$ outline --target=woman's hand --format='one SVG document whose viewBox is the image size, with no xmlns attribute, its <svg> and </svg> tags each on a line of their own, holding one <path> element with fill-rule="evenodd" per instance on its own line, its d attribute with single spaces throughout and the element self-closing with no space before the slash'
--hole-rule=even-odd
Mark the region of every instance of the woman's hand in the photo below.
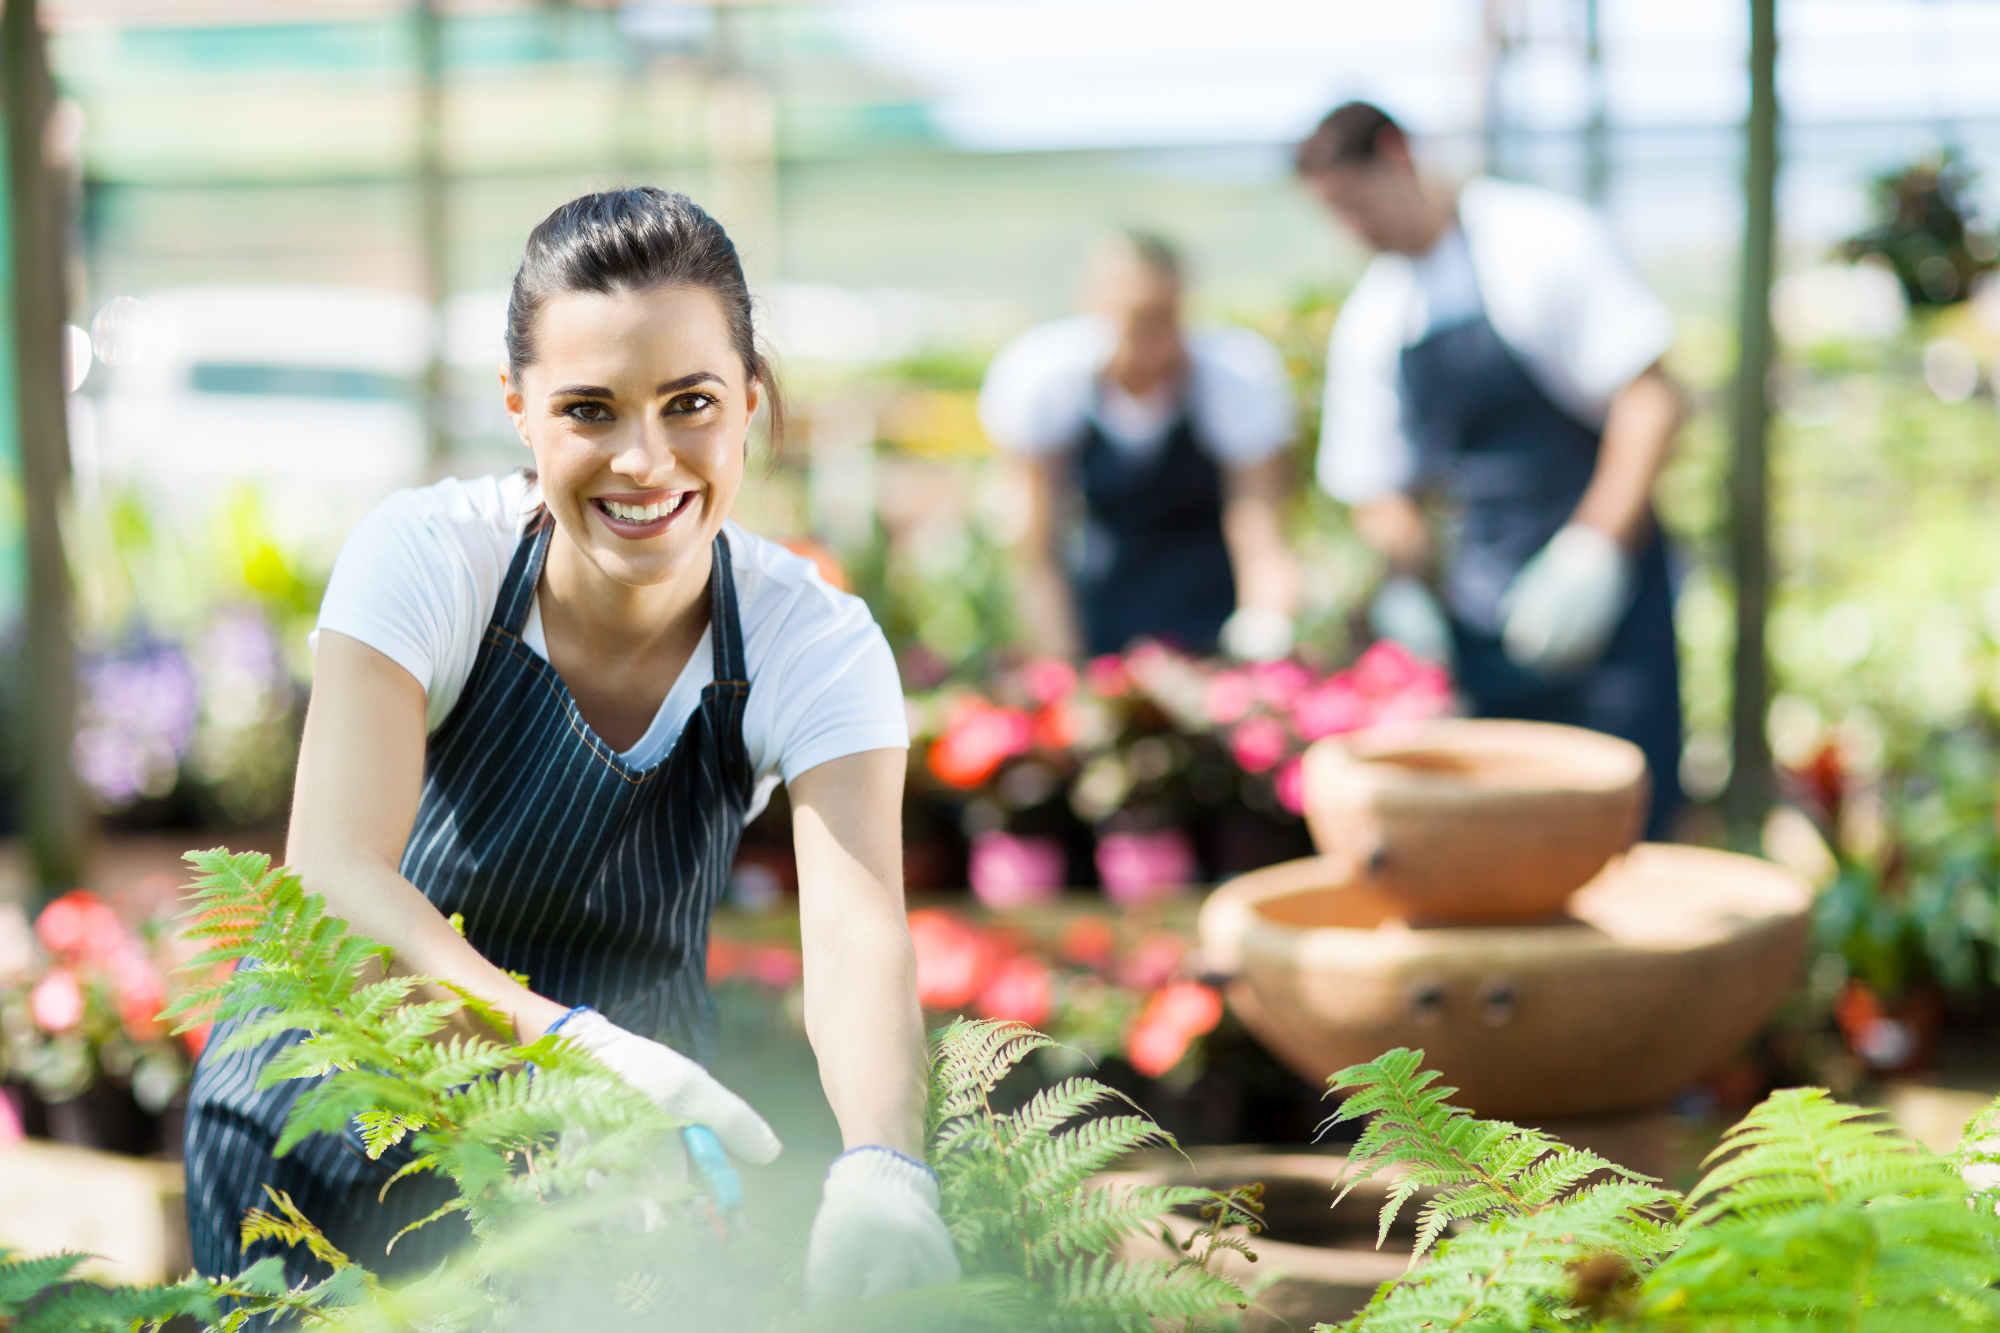
<svg viewBox="0 0 2000 1333">
<path fill-rule="evenodd" d="M 913 1288 L 954 1282 L 961 1272 L 953 1241 L 940 1216 L 938 1186 L 934 1173 L 921 1163 L 882 1147 L 866 1147 L 846 1152 L 830 1167 L 808 1245 L 806 1274 L 808 1299 L 812 1305 L 836 1305 Z"/>
<path fill-rule="evenodd" d="M 661 1043 L 644 1038 L 616 1026 L 598 1012 L 587 1007 L 570 1011 L 551 1028 L 556 1035 L 576 1043 L 625 1083 L 641 1092 L 674 1119 L 708 1126 L 733 1156 L 759 1166 L 775 1160 L 783 1146 L 768 1124 L 740 1098 L 693 1061 Z"/>
</svg>

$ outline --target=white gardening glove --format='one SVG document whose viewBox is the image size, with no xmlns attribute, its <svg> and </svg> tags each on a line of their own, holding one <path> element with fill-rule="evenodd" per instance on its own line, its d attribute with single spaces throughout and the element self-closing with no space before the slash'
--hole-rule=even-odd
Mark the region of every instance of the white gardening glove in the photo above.
<svg viewBox="0 0 2000 1333">
<path fill-rule="evenodd" d="M 699 1064 L 664 1045 L 619 1028 L 592 1008 L 574 1009 L 549 1029 L 550 1033 L 572 1041 L 675 1119 L 708 1126 L 734 1157 L 757 1165 L 768 1164 L 778 1156 L 783 1145 L 765 1121 L 740 1098 L 708 1074 Z"/>
<path fill-rule="evenodd" d="M 1263 608 L 1243 607 L 1238 609 L 1224 622 L 1219 635 L 1219 645 L 1227 655 L 1245 661 L 1276 661 L 1289 655 L 1295 643 L 1293 620 L 1281 612 Z"/>
<path fill-rule="evenodd" d="M 1449 665 L 1453 656 L 1453 642 L 1449 622 L 1435 595 L 1419 580 L 1406 575 L 1392 575 L 1380 585 L 1370 605 L 1368 616 L 1370 629 L 1378 638 L 1392 640 L 1420 659 L 1436 664 Z"/>
<path fill-rule="evenodd" d="M 1587 525 L 1572 523 L 1562 528 L 1517 574 L 1501 598 L 1502 644 L 1508 658 L 1525 669 L 1547 675 L 1565 674 L 1586 668 L 1600 657 L 1629 606 L 1634 587 L 1633 561 L 1622 545 L 1608 533 Z"/>
<path fill-rule="evenodd" d="M 808 1303 L 819 1306 L 835 1305 L 956 1281 L 961 1271 L 952 1240 L 940 1216 L 938 1183 L 930 1168 L 887 1147 L 869 1146 L 851 1150 L 836 1158 L 826 1175 L 821 1205 L 813 1223 L 807 1251 L 806 1280 Z"/>
</svg>

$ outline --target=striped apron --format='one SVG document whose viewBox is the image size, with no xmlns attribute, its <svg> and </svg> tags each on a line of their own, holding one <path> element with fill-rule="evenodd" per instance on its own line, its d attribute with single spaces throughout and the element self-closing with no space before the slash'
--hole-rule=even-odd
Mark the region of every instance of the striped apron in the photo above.
<svg viewBox="0 0 2000 1333">
<path fill-rule="evenodd" d="M 754 783 L 741 725 L 749 687 L 729 549 L 723 536 L 714 538 L 710 602 L 714 678 L 664 762 L 634 769 L 589 728 L 556 671 L 521 640 L 555 526 L 546 516 L 519 541 L 463 696 L 428 742 L 421 804 L 400 870 L 443 914 L 463 913 L 467 938 L 490 962 L 527 975 L 535 992 L 566 1005 L 591 1005 L 625 1028 L 666 1042 L 705 1063 L 712 1054 L 716 1017 L 705 983 L 708 927 L 727 881 Z M 249 1050 L 202 1058 L 191 1092 L 186 1144 L 187 1202 L 195 1267 L 209 1276 L 232 1274 L 270 1253 L 282 1254 L 292 1283 L 328 1274 L 308 1254 L 266 1241 L 243 1250 L 238 1229 L 247 1209 L 266 1206 L 265 1182 L 286 1191 L 350 1258 L 390 1276 L 428 1269 L 470 1234 L 456 1215 L 407 1236 L 385 1257 L 385 1241 L 454 1196 L 450 1182 L 424 1173 L 399 1181 L 378 1205 L 381 1185 L 409 1156 L 400 1148 L 370 1162 L 356 1133 L 312 1136 L 279 1160 L 270 1151 L 307 1079 L 257 1089 L 256 1074 L 274 1054 L 304 1037 L 293 1031 Z M 208 1046 L 211 1054 L 234 1026 L 219 1023 Z"/>
</svg>

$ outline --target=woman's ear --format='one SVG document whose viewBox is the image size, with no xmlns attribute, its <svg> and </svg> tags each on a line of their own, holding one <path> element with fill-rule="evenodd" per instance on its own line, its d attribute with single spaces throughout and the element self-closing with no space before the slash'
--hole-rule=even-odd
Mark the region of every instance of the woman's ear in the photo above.
<svg viewBox="0 0 2000 1333">
<path fill-rule="evenodd" d="M 762 379 L 753 376 L 746 383 L 746 421 L 745 450 L 746 458 L 749 450 L 750 430 L 762 400 Z"/>
<path fill-rule="evenodd" d="M 503 363 L 498 368 L 498 376 L 503 393 L 503 403 L 523 446 L 532 449 L 525 424 L 525 400 L 520 385 L 513 378 L 507 365 Z"/>
</svg>

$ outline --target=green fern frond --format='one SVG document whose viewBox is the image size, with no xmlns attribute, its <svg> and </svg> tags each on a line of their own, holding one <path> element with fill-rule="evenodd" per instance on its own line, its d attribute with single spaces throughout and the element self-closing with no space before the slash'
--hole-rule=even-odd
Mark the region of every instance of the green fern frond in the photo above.
<svg viewBox="0 0 2000 1333">
<path fill-rule="evenodd" d="M 245 1250 L 261 1239 L 274 1239 L 289 1247 L 304 1246 L 313 1257 L 337 1272 L 355 1267 L 348 1256 L 329 1241 L 319 1227 L 304 1215 L 288 1194 L 267 1184 L 263 1188 L 266 1195 L 279 1212 L 275 1214 L 256 1208 L 247 1213 L 241 1225 L 241 1241 Z M 367 1280 L 372 1290 L 374 1279 L 369 1274 Z"/>
<path fill-rule="evenodd" d="M 1895 1195 L 1928 1196 L 1952 1187 L 1952 1174 L 1938 1170 L 1935 1160 L 1880 1119 L 1880 1112 L 1835 1102 L 1823 1088 L 1783 1089 L 1771 1095 L 1726 1135 L 1704 1164 L 1717 1163 L 1688 1196 L 1695 1224 L 1704 1225 L 1728 1215 L 1751 1216 L 1821 1204 L 1837 1204 Z"/>
</svg>

